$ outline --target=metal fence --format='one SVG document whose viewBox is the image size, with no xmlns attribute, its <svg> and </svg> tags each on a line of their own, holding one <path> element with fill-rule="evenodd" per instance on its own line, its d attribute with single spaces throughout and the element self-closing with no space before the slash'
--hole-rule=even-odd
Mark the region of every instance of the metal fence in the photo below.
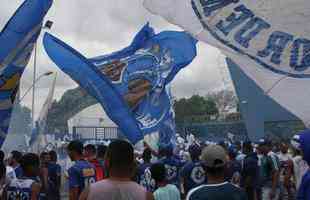
<svg viewBox="0 0 310 200">
<path fill-rule="evenodd" d="M 97 140 L 95 141 L 106 140 L 117 139 L 119 136 L 119 129 L 116 127 L 87 127 L 83 126 L 85 127 L 73 127 L 73 137 L 74 139 L 85 140 Z"/>
<path fill-rule="evenodd" d="M 177 132 L 181 134 L 181 135 L 185 135 L 189 133 L 192 133 L 198 137 L 204 140 L 212 140 L 217 141 L 227 137 L 227 133 L 231 133 L 235 135 L 239 140 L 243 140 L 248 138 L 248 133 L 244 121 L 236 121 L 234 122 L 219 122 L 201 123 L 181 124 L 177 124 Z M 281 139 L 288 139 L 290 138 L 299 131 L 305 129 L 304 124 L 300 121 L 292 120 L 290 121 L 285 121 L 265 122 L 264 129 L 264 135 L 269 137 Z"/>
</svg>

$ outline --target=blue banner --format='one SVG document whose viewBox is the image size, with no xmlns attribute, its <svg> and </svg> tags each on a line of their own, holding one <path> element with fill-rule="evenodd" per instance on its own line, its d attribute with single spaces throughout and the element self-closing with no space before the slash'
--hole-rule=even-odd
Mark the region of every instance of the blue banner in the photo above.
<svg viewBox="0 0 310 200">
<path fill-rule="evenodd" d="M 43 19 L 52 4 L 52 0 L 26 0 L 18 9 L 5 26 L 0 35 L 0 45 L 1 43 L 0 52 L 0 146 L 2 146 L 7 134 L 9 128 L 12 110 L 16 96 L 18 92 L 20 79 L 25 68 L 29 61 L 33 49 L 41 30 Z"/>
<path fill-rule="evenodd" d="M 122 50 L 108 55 L 104 55 L 89 59 L 85 58 L 70 47 L 47 33 L 44 40 L 44 45 L 48 54 L 55 63 L 91 95 L 95 97 L 101 104 L 110 118 L 117 124 L 123 133 L 131 142 L 135 143 L 142 139 L 144 135 L 157 132 L 163 127 L 163 123 L 171 116 L 172 104 L 172 99 L 170 93 L 167 88 L 169 84 L 180 70 L 192 62 L 196 55 L 196 41 L 188 34 L 184 32 L 170 31 L 164 31 L 156 35 L 148 23 L 137 34 L 131 44 Z"/>
</svg>

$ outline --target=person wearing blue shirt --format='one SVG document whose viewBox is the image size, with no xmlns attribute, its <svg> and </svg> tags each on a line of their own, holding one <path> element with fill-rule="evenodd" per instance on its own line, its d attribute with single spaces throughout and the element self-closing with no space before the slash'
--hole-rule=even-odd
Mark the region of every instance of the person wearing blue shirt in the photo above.
<svg viewBox="0 0 310 200">
<path fill-rule="evenodd" d="M 241 163 L 240 162 L 236 160 L 236 158 L 238 154 L 238 150 L 233 145 L 228 148 L 228 154 L 229 160 L 227 163 L 227 167 L 225 171 L 225 180 L 232 183 L 232 184 L 237 185 L 238 185 L 239 187 L 240 183 Z"/>
<path fill-rule="evenodd" d="M 69 156 L 71 160 L 75 162 L 73 166 L 72 167 L 68 169 L 69 181 L 69 200 L 78 200 L 80 195 L 83 191 L 86 188 L 91 184 L 96 182 L 96 175 L 95 171 L 94 166 L 85 160 L 83 158 L 83 144 L 79 141 L 75 140 L 75 141 L 70 142 L 67 148 L 67 151 Z"/>
<path fill-rule="evenodd" d="M 21 166 L 18 166 L 18 167 L 14 169 L 17 179 L 18 178 L 23 176 L 23 172 Z"/>
<path fill-rule="evenodd" d="M 50 162 L 48 164 L 48 180 L 49 184 L 48 193 L 48 199 L 59 200 L 60 198 L 61 177 L 61 167 L 58 163 L 57 165 L 57 153 L 54 151 L 50 151 L 49 154 L 50 158 Z"/>
<path fill-rule="evenodd" d="M 166 173 L 168 184 L 173 184 L 180 188 L 180 177 L 179 175 L 180 171 L 184 164 L 178 159 L 174 157 L 173 152 L 173 146 L 171 145 L 164 147 L 163 151 L 164 155 L 163 155 L 164 157 L 158 162 L 164 164 L 165 167 L 167 171 L 167 175 Z"/>
<path fill-rule="evenodd" d="M 205 184 L 207 183 L 207 179 L 203 165 L 199 158 L 201 154 L 201 148 L 198 144 L 194 144 L 189 147 L 189 151 L 191 159 L 191 161 L 185 164 L 185 165 L 181 171 L 180 175 L 181 177 L 185 195 L 192 189 L 200 185 Z"/>
<path fill-rule="evenodd" d="M 258 159 L 257 152 L 256 154 L 253 150 L 252 142 L 248 141 L 243 144 L 243 153 L 245 156 L 241 162 L 242 169 L 241 171 L 241 175 L 240 186 L 245 189 L 245 191 L 249 200 L 252 199 L 258 199 L 257 192 L 256 192 L 259 188 L 259 172 Z"/>
<path fill-rule="evenodd" d="M 138 166 L 137 173 L 137 182 L 144 187 L 150 192 L 154 192 L 155 188 L 155 183 L 151 176 L 150 168 L 152 164 L 151 163 L 152 153 L 150 149 L 148 148 L 146 148 L 143 153 L 142 156 L 143 159 L 143 163 Z"/>
<path fill-rule="evenodd" d="M 208 179 L 208 183 L 197 187 L 191 190 L 187 195 L 186 200 L 247 200 L 245 193 L 238 187 L 230 183 L 225 181 L 225 177 L 224 172 L 227 165 L 227 154 L 224 148 L 218 145 L 210 145 L 205 147 L 202 153 L 201 159 L 205 168 Z"/>
<path fill-rule="evenodd" d="M 303 159 L 308 163 L 306 164 L 310 165 L 310 130 L 308 129 L 295 136 L 293 140 L 293 144 L 295 147 L 296 148 L 301 150 L 303 154 Z M 297 200 L 310 200 L 310 170 L 308 170 L 303 177 L 299 189 L 297 197 Z"/>
</svg>

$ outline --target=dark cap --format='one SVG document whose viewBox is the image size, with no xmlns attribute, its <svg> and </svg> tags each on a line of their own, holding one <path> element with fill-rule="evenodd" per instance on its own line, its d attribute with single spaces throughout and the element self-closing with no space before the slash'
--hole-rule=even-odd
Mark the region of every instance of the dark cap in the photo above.
<svg viewBox="0 0 310 200">
<path fill-rule="evenodd" d="M 271 145 L 272 143 L 270 140 L 263 138 L 259 140 L 258 145 L 261 146 L 267 145 Z"/>
</svg>

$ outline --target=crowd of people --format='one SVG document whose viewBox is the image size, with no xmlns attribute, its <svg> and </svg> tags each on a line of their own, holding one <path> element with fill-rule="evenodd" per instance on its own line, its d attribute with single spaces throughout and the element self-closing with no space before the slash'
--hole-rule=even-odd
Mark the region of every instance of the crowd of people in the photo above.
<svg viewBox="0 0 310 200">
<path fill-rule="evenodd" d="M 308 165 L 310 161 L 310 133 L 304 133 L 293 138 L 292 142 L 282 142 L 276 144 L 267 139 L 262 139 L 256 144 L 249 141 L 241 142 L 210 144 L 199 142 L 191 139 L 190 143 L 185 142 L 175 145 L 162 145 L 156 152 L 145 143 L 144 151 L 140 153 L 134 149 L 133 145 L 124 140 L 113 140 L 108 146 L 88 144 L 84 146 L 82 142 L 76 140 L 69 143 L 66 148 L 68 156 L 74 163 L 65 171 L 57 162 L 57 155 L 56 151 L 43 152 L 39 155 L 32 153 L 23 153 L 14 150 L 6 157 L 4 153 L 0 151 L 0 171 L 1 199 L 16 200 L 56 200 L 60 199 L 81 200 L 214 200 L 310 200 L 310 172 Z M 65 185 L 63 180 L 67 180 L 68 195 L 61 194 L 61 188 Z"/>
</svg>

